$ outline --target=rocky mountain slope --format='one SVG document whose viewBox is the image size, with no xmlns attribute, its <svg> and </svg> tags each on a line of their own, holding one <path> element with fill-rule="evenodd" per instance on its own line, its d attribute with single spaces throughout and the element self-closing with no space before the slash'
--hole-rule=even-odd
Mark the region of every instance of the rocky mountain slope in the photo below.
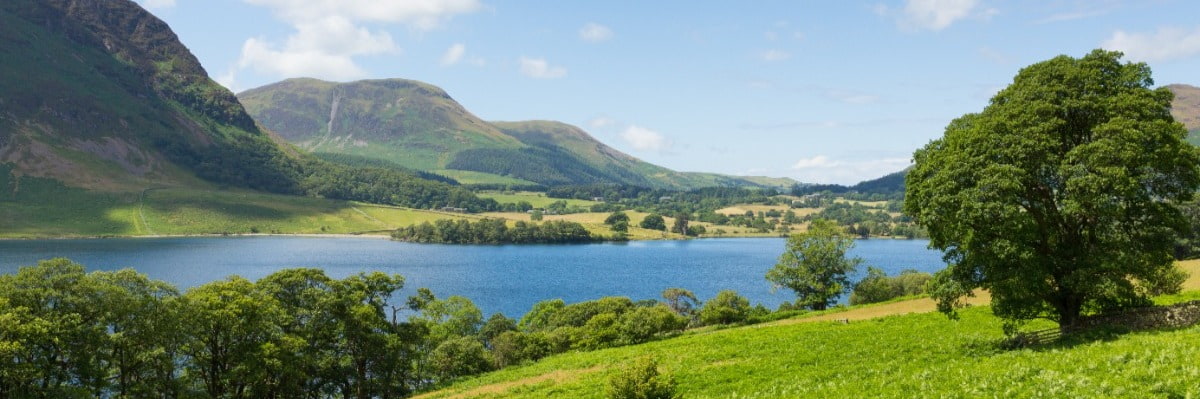
<svg viewBox="0 0 1200 399">
<path fill-rule="evenodd" d="M 7 0 L 0 7 L 0 81 L 0 162 L 15 165 L 13 174 L 57 179 L 73 186 L 111 190 L 131 189 L 152 184 L 202 184 L 203 180 L 217 184 L 282 192 L 292 191 L 295 171 L 289 167 L 289 157 L 244 111 L 234 95 L 208 78 L 203 68 L 167 25 L 129 0 Z"/>
</svg>

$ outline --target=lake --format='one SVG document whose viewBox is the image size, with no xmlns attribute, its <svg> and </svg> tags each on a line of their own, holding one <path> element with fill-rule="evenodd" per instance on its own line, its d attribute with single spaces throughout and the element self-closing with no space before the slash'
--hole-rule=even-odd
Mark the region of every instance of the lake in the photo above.
<svg viewBox="0 0 1200 399">
<path fill-rule="evenodd" d="M 372 269 L 405 276 L 405 287 L 392 301 L 400 302 L 420 287 L 428 287 L 441 299 L 455 294 L 468 297 L 488 315 L 497 311 L 518 319 L 538 301 L 560 297 L 569 303 L 609 296 L 627 296 L 635 299 L 657 299 L 664 288 L 679 287 L 691 290 L 704 301 L 723 289 L 734 289 L 751 300 L 772 309 L 795 296 L 784 288 L 774 293 L 764 276 L 784 250 L 784 238 L 736 238 L 565 245 L 479 246 L 416 244 L 369 238 L 344 238 L 257 236 L 241 237 L 95 239 L 0 241 L 0 273 L 13 273 L 21 266 L 52 257 L 67 257 L 93 270 L 112 270 L 131 267 L 154 278 L 175 284 L 181 290 L 234 275 L 254 280 L 286 267 L 319 267 L 337 279 Z M 893 275 L 907 268 L 931 272 L 944 268 L 940 252 L 927 249 L 928 240 L 859 239 L 851 254 Z"/>
</svg>

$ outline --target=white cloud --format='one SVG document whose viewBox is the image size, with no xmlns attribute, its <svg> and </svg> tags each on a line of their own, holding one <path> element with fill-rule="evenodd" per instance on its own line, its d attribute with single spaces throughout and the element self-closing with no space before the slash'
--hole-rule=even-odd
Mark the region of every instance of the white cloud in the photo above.
<svg viewBox="0 0 1200 399">
<path fill-rule="evenodd" d="M 270 8 L 282 19 L 294 23 L 316 20 L 332 16 L 358 21 L 401 23 L 420 30 L 430 30 L 439 26 L 448 19 L 456 15 L 474 12 L 482 8 L 482 4 L 477 0 L 243 0 L 248 3 Z"/>
<path fill-rule="evenodd" d="M 601 42 L 609 40 L 613 37 L 613 33 L 611 29 L 603 25 L 595 23 L 588 23 L 579 30 L 579 35 L 583 40 L 591 42 Z"/>
<path fill-rule="evenodd" d="M 170 8 L 176 6 L 176 0 L 139 0 L 140 3 L 147 8 L 158 9 L 166 8 Z"/>
<path fill-rule="evenodd" d="M 440 60 L 440 64 L 444 66 L 449 66 L 454 65 L 461 61 L 466 51 L 465 45 L 461 43 L 455 43 L 446 50 Z"/>
<path fill-rule="evenodd" d="M 551 65 L 543 58 L 538 58 L 520 57 L 519 61 L 520 65 L 519 69 L 521 73 L 529 77 L 541 79 L 552 79 L 566 77 L 567 71 L 565 67 Z"/>
<path fill-rule="evenodd" d="M 823 155 L 818 155 L 811 158 L 801 159 L 792 166 L 792 169 L 800 170 L 818 168 L 831 168 L 839 166 L 842 163 L 834 161 Z"/>
<path fill-rule="evenodd" d="M 1163 27 L 1152 33 L 1129 33 L 1118 30 L 1101 45 L 1105 49 L 1121 51 L 1131 60 L 1142 61 L 1167 61 L 1200 55 L 1200 27 L 1188 29 L 1173 27 Z"/>
<path fill-rule="evenodd" d="M 359 27 L 347 18 L 336 16 L 329 16 L 324 18 L 295 24 L 296 30 L 281 48 L 261 38 L 250 38 L 244 44 L 238 67 L 251 68 L 258 72 L 290 77 L 305 76 L 338 80 L 361 78 L 367 74 L 352 60 L 356 56 L 399 52 L 398 48 L 388 32 L 372 32 L 365 28 Z"/>
<path fill-rule="evenodd" d="M 219 84 L 220 84 L 232 92 L 237 93 L 240 89 L 236 83 L 236 69 L 230 67 L 226 72 L 218 76 L 214 80 Z"/>
<path fill-rule="evenodd" d="M 599 129 L 614 126 L 617 122 L 611 118 L 605 117 L 597 117 L 590 120 L 587 123 L 588 126 L 594 129 Z"/>
<path fill-rule="evenodd" d="M 280 19 L 291 25 L 294 30 L 282 45 L 262 37 L 248 39 L 244 42 L 241 56 L 238 63 L 238 68 L 250 68 L 258 72 L 286 77 L 305 76 L 337 80 L 361 78 L 368 74 L 355 61 L 355 57 L 401 52 L 388 31 L 367 29 L 366 23 L 399 23 L 419 31 L 426 31 L 436 28 L 455 15 L 473 12 L 482 7 L 478 0 L 242 0 L 247 3 L 268 8 Z"/>
<path fill-rule="evenodd" d="M 764 61 L 770 62 L 779 61 L 785 60 L 791 57 L 790 53 L 780 50 L 774 49 L 770 49 L 765 51 L 760 54 L 760 58 Z"/>
<path fill-rule="evenodd" d="M 865 180 L 877 178 L 903 169 L 911 164 L 911 160 L 907 158 L 889 158 L 862 160 L 836 160 L 824 155 L 818 155 L 813 157 L 798 160 L 791 168 L 795 173 L 793 177 L 803 182 L 826 184 L 833 183 L 850 185 Z"/>
<path fill-rule="evenodd" d="M 239 68 L 251 68 L 257 72 L 287 77 L 297 77 L 302 76 L 338 80 L 349 80 L 365 77 L 366 73 L 363 69 L 356 65 L 350 56 L 328 54 L 317 51 L 309 51 L 293 49 L 277 50 L 264 40 L 252 38 L 244 42 Z"/>
<path fill-rule="evenodd" d="M 636 150 L 641 151 L 648 151 L 661 152 L 671 149 L 672 143 L 663 135 L 650 129 L 634 125 L 630 125 L 619 135 L 622 139 Z"/>
<path fill-rule="evenodd" d="M 873 10 L 877 15 L 886 16 L 896 14 L 898 26 L 907 30 L 924 30 L 939 31 L 962 19 L 976 15 L 983 17 L 989 17 L 998 12 L 994 9 L 988 9 L 977 12 L 978 0 L 906 0 L 904 8 L 898 12 L 882 4 L 875 5 Z"/>
</svg>

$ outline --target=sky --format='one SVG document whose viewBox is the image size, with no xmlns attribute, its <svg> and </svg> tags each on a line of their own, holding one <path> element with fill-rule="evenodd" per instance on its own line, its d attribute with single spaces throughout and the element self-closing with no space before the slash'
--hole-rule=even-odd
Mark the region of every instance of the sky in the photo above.
<svg viewBox="0 0 1200 399">
<path fill-rule="evenodd" d="M 137 0 L 141 5 L 168 23 L 216 81 L 238 92 L 292 77 L 312 77 L 334 81 L 387 78 L 415 79 L 439 86 L 474 114 L 488 121 L 555 120 L 579 126 L 610 146 L 650 162 L 676 170 L 795 178 L 802 182 L 851 184 L 905 168 L 914 150 L 941 136 L 949 120 L 978 110 L 1024 66 L 1065 54 L 1078 58 L 1097 48 L 1123 51 L 1128 60 L 1150 64 L 1157 84 L 1200 84 L 1200 2 L 1192 0 L 1050 0 L 734 1 L 312 0 Z"/>
</svg>

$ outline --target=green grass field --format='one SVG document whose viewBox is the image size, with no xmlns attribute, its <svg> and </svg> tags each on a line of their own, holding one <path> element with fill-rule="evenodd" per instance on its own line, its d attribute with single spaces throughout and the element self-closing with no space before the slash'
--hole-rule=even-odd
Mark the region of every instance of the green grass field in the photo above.
<svg viewBox="0 0 1200 399">
<path fill-rule="evenodd" d="M 536 183 L 521 179 L 482 172 L 460 170 L 446 169 L 436 169 L 429 172 L 452 178 L 464 185 L 485 184 L 524 185 L 535 185 Z"/>
<path fill-rule="evenodd" d="M 991 315 L 989 306 L 976 306 L 962 312 L 960 321 L 952 321 L 937 313 L 924 313 L 849 322 L 802 322 L 748 326 L 724 330 L 695 332 L 641 345 L 553 356 L 533 364 L 486 374 L 419 397 L 424 398 L 603 398 L 607 379 L 623 365 L 639 357 L 654 357 L 664 371 L 674 374 L 684 398 L 973 397 L 1070 397 L 1185 398 L 1200 394 L 1200 326 L 1174 330 L 1126 333 L 1105 332 L 1044 348 L 1012 350 L 1001 349 L 997 344 L 1003 337 L 1000 320 Z M 1192 292 L 1176 299 L 1194 298 L 1200 293 Z M 1051 324 L 1039 323 L 1029 328 L 1045 328 Z"/>
<path fill-rule="evenodd" d="M 479 197 L 493 199 L 502 204 L 507 203 L 515 204 L 524 201 L 529 202 L 534 208 L 543 208 L 556 201 L 566 201 L 568 206 L 572 206 L 589 207 L 598 203 L 594 201 L 571 199 L 561 199 L 546 197 L 543 193 L 531 192 L 517 192 L 512 194 L 508 194 L 497 192 L 479 192 Z"/>
<path fill-rule="evenodd" d="M 147 190 L 143 199 L 139 193 L 104 193 L 64 187 L 53 183 L 23 188 L 20 199 L 13 201 L 0 201 L 0 238 L 70 237 L 270 233 L 287 234 L 355 234 L 367 232 L 385 234 L 384 230 L 440 219 L 467 217 L 461 215 L 343 201 L 242 191 L 221 191 L 177 188 Z"/>
</svg>

